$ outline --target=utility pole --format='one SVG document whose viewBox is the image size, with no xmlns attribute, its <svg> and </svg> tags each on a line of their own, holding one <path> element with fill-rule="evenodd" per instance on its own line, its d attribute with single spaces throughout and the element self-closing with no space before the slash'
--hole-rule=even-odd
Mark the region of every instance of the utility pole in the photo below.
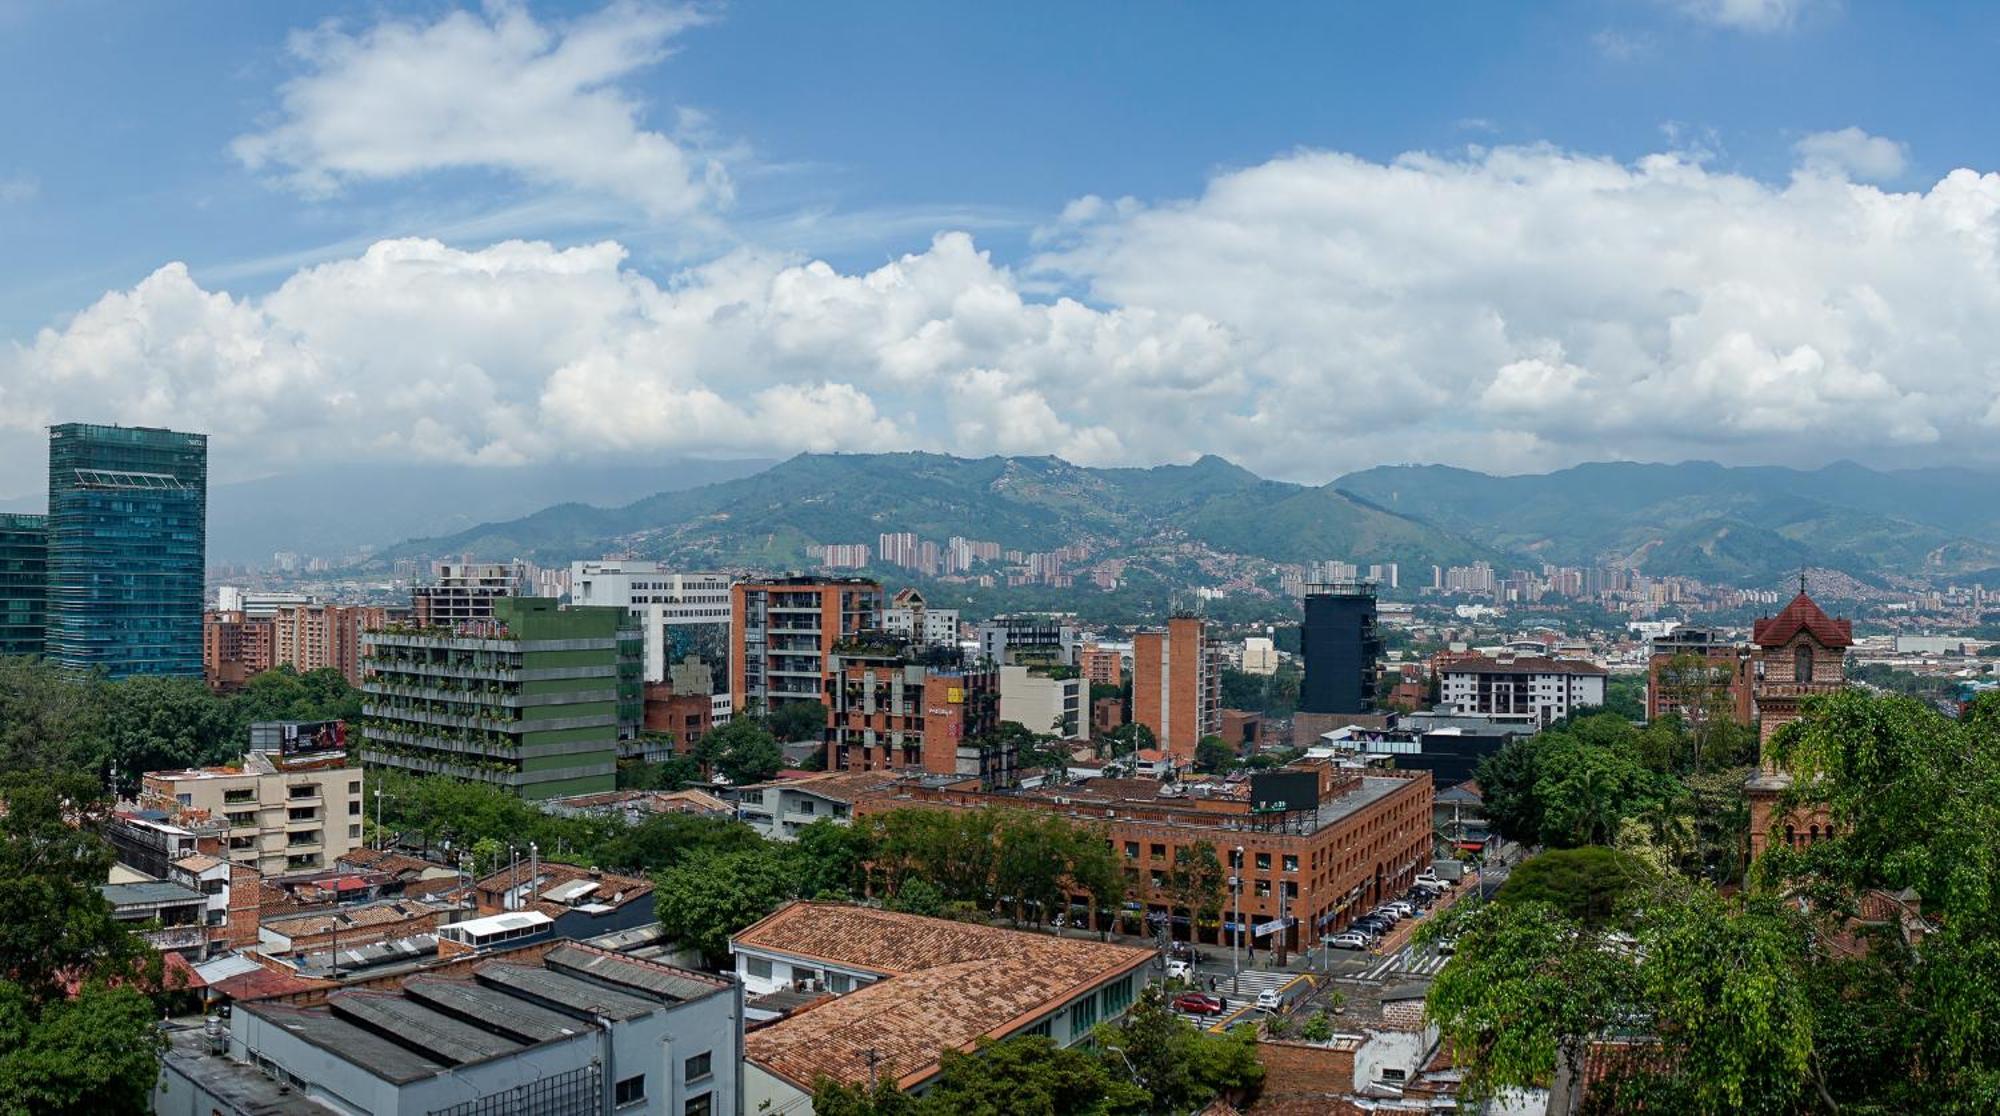
<svg viewBox="0 0 2000 1116">
<path fill-rule="evenodd" d="M 1285 889 L 1284 881 L 1279 882 L 1279 900 L 1277 939 L 1277 964 L 1282 969 L 1287 963 L 1287 941 L 1290 927 L 1286 926 L 1289 906 L 1289 896 Z"/>
</svg>

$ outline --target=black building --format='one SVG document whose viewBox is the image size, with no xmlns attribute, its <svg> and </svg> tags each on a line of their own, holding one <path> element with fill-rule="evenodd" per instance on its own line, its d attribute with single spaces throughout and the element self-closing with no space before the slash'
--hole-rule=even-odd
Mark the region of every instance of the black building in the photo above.
<svg viewBox="0 0 2000 1116">
<path fill-rule="evenodd" d="M 1301 631 L 1301 650 L 1304 663 L 1299 709 L 1305 713 L 1358 714 L 1373 711 L 1377 662 L 1383 649 L 1376 625 L 1376 597 L 1371 585 L 1312 586 L 1304 599 L 1304 619 Z"/>
</svg>

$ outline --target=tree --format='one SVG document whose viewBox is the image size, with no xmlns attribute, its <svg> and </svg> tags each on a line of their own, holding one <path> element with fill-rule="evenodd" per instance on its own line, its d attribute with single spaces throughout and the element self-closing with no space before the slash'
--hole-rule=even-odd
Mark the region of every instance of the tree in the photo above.
<svg viewBox="0 0 2000 1116">
<path fill-rule="evenodd" d="M 1546 905 L 1588 928 L 1600 928 L 1610 923 L 1626 896 L 1649 883 L 1653 877 L 1648 868 L 1632 855 L 1609 848 L 1593 846 L 1571 849 L 1553 849 L 1531 858 L 1513 870 L 1495 896 L 1496 903 L 1533 903 Z"/>
<path fill-rule="evenodd" d="M 208 765 L 235 758 L 242 753 L 247 741 L 235 733 L 232 719 L 199 678 L 138 675 L 109 685 L 100 762 L 118 773 L 117 783 L 120 794 L 136 793 L 140 775 L 147 771 Z"/>
<path fill-rule="evenodd" d="M 160 957 L 116 920 L 98 890 L 113 860 L 110 848 L 93 831 L 100 812 L 94 781 L 83 775 L 52 773 L 37 778 L 13 777 L 0 786 L 7 808 L 0 818 L 0 907 L 9 913 L 0 930 L 0 1042 L 0 1112 L 71 1113 L 147 1110 L 162 1039 L 152 1024 L 156 1012 L 146 990 L 165 990 Z"/>
<path fill-rule="evenodd" d="M 872 830 L 823 818 L 799 829 L 791 847 L 800 894 L 810 897 L 838 896 L 845 898 L 859 898 L 867 892 L 866 870 L 875 850 Z"/>
<path fill-rule="evenodd" d="M 94 681 L 79 682 L 64 677 L 43 660 L 24 657 L 0 657 L 0 773 L 24 773 L 96 767 L 104 729 L 103 683 Z"/>
<path fill-rule="evenodd" d="M 1210 773 L 1220 772 L 1234 766 L 1238 758 L 1236 754 L 1219 736 L 1207 735 L 1198 740 L 1195 753 L 1195 765 L 1198 770 Z"/>
<path fill-rule="evenodd" d="M 695 755 L 718 770 L 734 785 L 741 786 L 770 780 L 783 766 L 783 752 L 773 734 L 752 718 L 739 718 L 706 734 L 697 745 Z"/>
<path fill-rule="evenodd" d="M 1050 1038 L 1023 1036 L 996 1043 L 983 1043 L 973 1053 L 944 1052 L 938 1082 L 923 1097 L 918 1109 L 921 1116 L 1080 1116 L 1144 1104 L 1143 1093 L 1082 1049 L 1057 1047 Z"/>
<path fill-rule="evenodd" d="M 1186 910 L 1189 918 L 1189 939 L 1194 940 L 1197 921 L 1202 918 L 1215 918 L 1223 905 L 1227 876 L 1211 843 L 1203 841 L 1179 849 L 1174 865 L 1167 877 L 1165 889 L 1171 908 Z"/>
<path fill-rule="evenodd" d="M 780 741 L 823 740 L 828 723 L 829 709 L 817 700 L 781 702 L 774 706 L 765 718 L 765 727 Z"/>
<path fill-rule="evenodd" d="M 1191 1112 L 1222 1093 L 1241 1094 L 1253 1093 L 1263 1080 L 1264 1069 L 1257 1056 L 1255 1031 L 1246 1027 L 1221 1036 L 1206 1035 L 1171 1011 L 1161 985 L 1147 985 L 1123 1020 L 1098 1026 L 1094 1036 L 1107 1066 L 1116 1071 L 1123 1069 L 1145 1094 L 1145 1100 L 1124 1110 L 1158 1116 Z"/>
<path fill-rule="evenodd" d="M 1139 751 L 1157 748 L 1157 741 L 1151 729 L 1142 723 L 1129 722 L 1105 734 L 1100 743 L 1099 755 L 1114 758 L 1135 755 Z"/>
<path fill-rule="evenodd" d="M 791 865 L 781 849 L 770 843 L 731 851 L 701 850 L 655 875 L 655 914 L 665 935 L 674 942 L 700 951 L 712 964 L 727 958 L 729 937 L 774 911 L 785 902 L 800 896 Z"/>
</svg>

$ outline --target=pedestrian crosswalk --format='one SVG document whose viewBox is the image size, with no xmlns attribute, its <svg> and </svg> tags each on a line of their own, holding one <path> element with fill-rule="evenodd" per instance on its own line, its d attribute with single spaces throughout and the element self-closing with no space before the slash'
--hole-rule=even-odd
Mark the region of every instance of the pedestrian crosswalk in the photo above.
<svg viewBox="0 0 2000 1116">
<path fill-rule="evenodd" d="M 1245 970 L 1236 978 L 1227 973 L 1214 974 L 1215 994 L 1227 997 L 1232 1006 L 1239 1000 L 1254 1000 L 1259 993 L 1266 990 L 1279 990 L 1296 978 L 1297 974 L 1285 972 L 1270 972 L 1254 970 Z"/>
<path fill-rule="evenodd" d="M 1430 950 L 1404 949 L 1382 958 L 1349 979 L 1371 982 L 1408 978 L 1433 976 L 1448 963 L 1449 957 Z"/>
</svg>

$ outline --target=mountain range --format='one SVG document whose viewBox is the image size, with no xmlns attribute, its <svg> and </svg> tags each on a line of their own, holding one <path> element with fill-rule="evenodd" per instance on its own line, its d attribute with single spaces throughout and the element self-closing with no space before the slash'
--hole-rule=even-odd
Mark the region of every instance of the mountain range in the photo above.
<svg viewBox="0 0 2000 1116">
<path fill-rule="evenodd" d="M 1030 552 L 1088 542 L 1095 558 L 1194 551 L 1287 563 L 1336 558 L 1360 563 L 1399 562 L 1410 580 L 1428 575 L 1427 566 L 1489 561 L 1500 567 L 1617 564 L 1738 585 L 1775 585 L 1805 564 L 1879 583 L 1894 578 L 2000 578 L 2000 477 L 1961 469 L 1877 471 L 1846 461 L 1815 470 L 1706 464 L 1587 464 L 1546 474 L 1498 476 L 1444 466 L 1387 466 L 1360 471 L 1319 486 L 1268 480 L 1218 457 L 1151 468 L 1088 468 L 1051 457 L 961 458 L 931 453 L 804 454 L 756 472 L 707 483 L 677 483 L 618 505 L 572 502 L 395 546 L 387 556 L 525 557 L 548 563 L 617 552 L 701 566 L 805 569 L 810 543 L 875 543 L 878 533 L 905 530 L 937 542 L 956 534 Z"/>
</svg>

